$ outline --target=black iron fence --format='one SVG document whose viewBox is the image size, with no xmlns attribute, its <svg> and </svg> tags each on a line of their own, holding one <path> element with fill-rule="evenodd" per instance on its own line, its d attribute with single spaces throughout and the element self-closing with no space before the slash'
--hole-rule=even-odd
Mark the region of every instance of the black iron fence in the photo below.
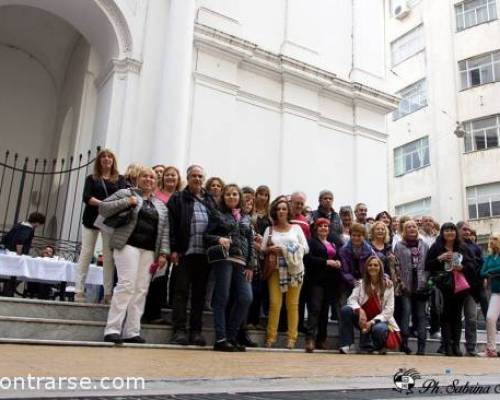
<svg viewBox="0 0 500 400">
<path fill-rule="evenodd" d="M 37 230 L 33 246 L 36 250 L 48 244 L 55 246 L 58 255 L 68 259 L 76 260 L 79 252 L 81 239 L 81 218 L 83 210 L 82 195 L 85 178 L 91 171 L 99 148 L 94 152 L 90 150 L 85 154 L 80 154 L 66 158 L 54 159 L 24 158 L 7 150 L 0 162 L 0 230 L 2 234 L 7 231 L 17 222 L 27 220 L 29 214 L 35 211 L 43 213 L 46 217 L 46 224 Z"/>
</svg>

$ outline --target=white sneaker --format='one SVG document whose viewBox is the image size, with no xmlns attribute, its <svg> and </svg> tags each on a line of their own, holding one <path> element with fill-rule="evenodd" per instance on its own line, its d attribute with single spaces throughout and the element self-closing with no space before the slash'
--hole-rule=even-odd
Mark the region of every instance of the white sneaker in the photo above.
<svg viewBox="0 0 500 400">
<path fill-rule="evenodd" d="M 431 340 L 432 339 L 440 340 L 441 338 L 441 333 L 438 331 L 436 332 L 431 335 L 430 336 Z"/>
<path fill-rule="evenodd" d="M 341 346 L 339 350 L 340 354 L 349 354 L 350 352 L 350 346 L 348 345 L 346 346 Z"/>
</svg>

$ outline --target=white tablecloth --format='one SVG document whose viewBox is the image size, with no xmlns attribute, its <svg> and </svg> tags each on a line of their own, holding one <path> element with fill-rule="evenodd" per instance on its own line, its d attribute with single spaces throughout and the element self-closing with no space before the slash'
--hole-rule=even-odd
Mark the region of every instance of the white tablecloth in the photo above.
<svg viewBox="0 0 500 400">
<path fill-rule="evenodd" d="M 76 264 L 70 261 L 47 258 L 35 258 L 23 255 L 24 256 L 0 254 L 0 276 L 8 277 L 15 276 L 22 280 L 33 280 L 49 282 L 68 282 L 73 283 L 75 279 Z M 103 285 L 103 276 L 102 267 L 90 264 L 86 283 L 94 285 Z"/>
</svg>

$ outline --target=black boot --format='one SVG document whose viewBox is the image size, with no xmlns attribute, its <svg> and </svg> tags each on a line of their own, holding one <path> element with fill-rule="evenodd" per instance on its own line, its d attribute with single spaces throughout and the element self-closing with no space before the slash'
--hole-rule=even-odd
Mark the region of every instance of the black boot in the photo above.
<svg viewBox="0 0 500 400">
<path fill-rule="evenodd" d="M 242 345 L 246 347 L 250 347 L 253 348 L 258 346 L 258 344 L 252 340 L 248 334 L 248 331 L 245 329 L 241 329 L 238 333 L 237 338 L 237 342 Z"/>
<path fill-rule="evenodd" d="M 461 341 L 462 325 L 460 320 L 460 323 L 457 323 L 453 326 L 452 331 L 453 338 L 452 351 L 455 357 L 461 357 L 463 356 L 463 352 L 461 350 L 461 344 L 460 339 Z"/>
<path fill-rule="evenodd" d="M 402 342 L 400 347 L 400 351 L 408 355 L 412 353 L 412 352 L 408 345 L 408 337 L 403 336 L 405 337 L 402 338 Z"/>
<path fill-rule="evenodd" d="M 416 355 L 425 355 L 425 351 L 426 345 L 425 341 L 419 341 L 418 344 L 418 349 Z"/>
</svg>

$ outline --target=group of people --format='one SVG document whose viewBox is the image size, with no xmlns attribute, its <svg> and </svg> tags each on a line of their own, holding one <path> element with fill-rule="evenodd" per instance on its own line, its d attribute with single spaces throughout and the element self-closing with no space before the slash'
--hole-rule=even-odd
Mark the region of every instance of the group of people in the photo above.
<svg viewBox="0 0 500 400">
<path fill-rule="evenodd" d="M 152 168 L 130 164 L 124 176 L 119 175 L 116 158 L 110 150 L 103 150 L 97 155 L 94 172 L 85 182 L 82 246 L 78 267 L 75 301 L 85 302 L 84 288 L 89 263 L 94 253 L 97 237 L 101 233 L 104 274 L 104 302 L 110 305 L 104 341 L 144 343 L 140 333 L 141 316 L 150 321 L 160 318 L 162 306 L 171 301 L 173 334 L 171 344 L 206 346 L 202 330 L 202 314 L 207 302 L 213 311 L 215 338 L 213 349 L 219 351 L 244 351 L 247 346 L 256 346 L 247 331 L 258 326 L 267 314 L 266 347 L 273 347 L 277 341 L 281 316 L 286 315 L 287 348 L 295 348 L 300 328 L 306 334 L 306 352 L 328 348 L 327 331 L 330 313 L 340 322 L 340 353 L 353 352 L 355 328 L 360 332 L 359 350 L 384 352 L 388 348 L 411 353 L 408 341 L 412 334 L 417 335 L 419 356 L 426 353 L 428 311 L 430 307 L 431 336 L 442 336 L 442 353 L 461 357 L 462 316 L 465 312 L 467 355 L 476 355 L 476 317 L 478 303 L 487 320 L 488 344 L 486 355 L 496 356 L 496 324 L 500 311 L 500 245 L 497 233 L 491 236 L 486 259 L 471 236 L 471 229 L 467 223 L 437 225 L 430 216 L 416 219 L 405 216 L 393 218 L 386 210 L 369 219 L 367 205 L 344 206 L 335 212 L 333 192 L 326 190 L 320 191 L 318 209 L 307 209 L 305 194 L 280 195 L 271 201 L 270 189 L 263 185 L 255 189 L 226 183 L 217 176 L 206 180 L 204 168 L 192 164 L 187 170 L 185 186 L 177 167 L 158 165 Z M 151 276 L 168 269 L 172 271 L 151 282 Z M 115 265 L 117 274 L 116 287 L 113 281 Z"/>
</svg>

